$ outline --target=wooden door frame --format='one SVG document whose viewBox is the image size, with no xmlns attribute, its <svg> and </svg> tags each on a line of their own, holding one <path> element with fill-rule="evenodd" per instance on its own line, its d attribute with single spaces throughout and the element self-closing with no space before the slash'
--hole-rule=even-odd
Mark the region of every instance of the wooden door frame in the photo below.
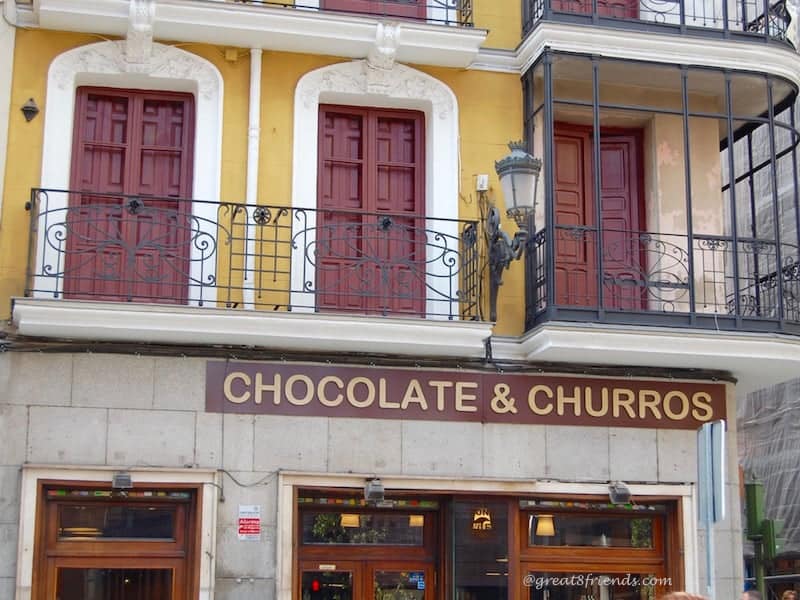
<svg viewBox="0 0 800 600">
<path fill-rule="evenodd" d="M 173 600 L 189 600 L 198 596 L 200 586 L 201 513 L 203 502 L 203 484 L 188 484 L 182 483 L 134 484 L 133 489 L 172 491 L 184 491 L 191 494 L 190 500 L 174 503 L 186 506 L 182 536 L 178 537 L 172 549 L 166 547 L 168 542 L 150 542 L 144 541 L 60 542 L 53 537 L 57 521 L 57 507 L 58 503 L 137 504 L 146 505 L 163 503 L 158 497 L 130 499 L 115 498 L 108 501 L 102 498 L 77 496 L 48 498 L 46 490 L 54 488 L 80 489 L 89 491 L 110 489 L 110 482 L 39 479 L 37 483 L 37 505 L 35 511 L 33 569 L 31 593 L 32 600 L 52 600 L 48 593 L 55 590 L 55 572 L 61 563 L 92 566 L 98 568 L 108 565 L 115 569 L 117 565 L 135 568 L 146 568 L 153 565 L 152 560 L 182 564 L 183 595 L 175 595 Z M 148 556 L 147 549 L 156 551 L 152 556 Z M 173 581 L 173 591 L 176 586 L 176 577 Z M 182 525 L 176 522 L 176 529 Z"/>
</svg>

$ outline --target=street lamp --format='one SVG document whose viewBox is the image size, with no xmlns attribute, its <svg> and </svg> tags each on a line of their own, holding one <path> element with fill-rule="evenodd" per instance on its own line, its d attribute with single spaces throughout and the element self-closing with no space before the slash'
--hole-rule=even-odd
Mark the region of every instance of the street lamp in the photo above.
<svg viewBox="0 0 800 600">
<path fill-rule="evenodd" d="M 507 206 L 506 215 L 515 220 L 519 229 L 512 240 L 500 227 L 500 212 L 493 206 L 489 210 L 486 227 L 489 243 L 490 292 L 490 321 L 496 321 L 497 292 L 502 283 L 503 271 L 509 267 L 511 262 L 521 257 L 528 235 L 535 233 L 535 216 L 537 187 L 542 164 L 541 160 L 534 157 L 525 150 L 525 143 L 520 141 L 507 144 L 511 151 L 507 156 L 495 163 L 495 169 L 499 178 Z"/>
</svg>

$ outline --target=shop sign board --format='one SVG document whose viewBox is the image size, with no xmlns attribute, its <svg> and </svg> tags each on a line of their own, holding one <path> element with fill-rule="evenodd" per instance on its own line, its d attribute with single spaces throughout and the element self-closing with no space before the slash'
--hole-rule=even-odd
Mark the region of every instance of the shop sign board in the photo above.
<svg viewBox="0 0 800 600">
<path fill-rule="evenodd" d="M 208 361 L 206 375 L 206 410 L 210 412 L 248 414 L 488 422 L 495 423 L 697 429 L 705 423 L 725 418 L 726 385 L 717 382 L 606 378 L 530 373 L 504 373 L 457 370 L 431 370 L 288 363 L 257 363 Z"/>
</svg>

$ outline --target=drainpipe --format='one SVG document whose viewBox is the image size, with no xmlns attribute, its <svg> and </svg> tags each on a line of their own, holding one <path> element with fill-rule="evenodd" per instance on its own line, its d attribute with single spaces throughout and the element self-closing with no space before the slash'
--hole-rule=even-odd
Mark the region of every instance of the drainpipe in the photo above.
<svg viewBox="0 0 800 600">
<path fill-rule="evenodd" d="M 253 47 L 250 51 L 250 83 L 249 106 L 248 141 L 246 192 L 246 201 L 249 206 L 256 204 L 258 199 L 258 178 L 260 134 L 261 84 L 261 71 L 262 49 Z M 252 219 L 251 208 L 248 208 L 246 215 L 247 220 L 246 233 L 245 278 L 243 284 L 243 308 L 252 310 L 255 306 L 255 269 L 256 265 L 255 254 L 255 237 L 257 233 L 254 228 L 255 224 Z"/>
<path fill-rule="evenodd" d="M 7 139 L 9 122 L 12 85 L 13 59 L 15 43 L 15 33 L 16 13 L 14 0 L 0 1 L 0 222 L 2 222 L 2 210 L 4 191 L 4 179 L 6 162 L 8 138 Z"/>
</svg>

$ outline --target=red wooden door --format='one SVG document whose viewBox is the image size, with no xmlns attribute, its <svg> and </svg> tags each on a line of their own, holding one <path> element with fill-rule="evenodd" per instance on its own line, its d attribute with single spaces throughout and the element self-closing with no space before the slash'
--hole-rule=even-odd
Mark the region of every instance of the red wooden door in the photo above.
<svg viewBox="0 0 800 600">
<path fill-rule="evenodd" d="M 644 230 L 644 212 L 641 195 L 641 137 L 638 131 L 601 132 L 601 198 L 602 220 L 598 231 L 593 189 L 593 136 L 590 128 L 559 124 L 556 128 L 555 143 L 555 201 L 556 303 L 560 305 L 595 307 L 599 305 L 598 282 L 598 237 L 602 251 L 604 308 L 641 309 L 645 298 L 642 269 L 644 262 L 639 233 Z"/>
<path fill-rule="evenodd" d="M 423 172 L 423 115 L 417 112 L 321 106 L 319 122 L 319 160 L 317 250 L 317 307 L 322 310 L 342 310 L 370 314 L 422 314 L 424 307 L 424 262 L 425 258 Z"/>
<path fill-rule="evenodd" d="M 639 0 L 597 0 L 597 14 L 602 17 L 608 17 L 622 19 L 639 19 Z M 583 14 L 592 14 L 592 0 L 551 0 L 552 4 L 552 9 L 556 11 Z"/>
<path fill-rule="evenodd" d="M 321 8 L 333 10 L 343 11 L 400 17 L 426 19 L 426 2 L 422 0 L 322 0 Z"/>
<path fill-rule="evenodd" d="M 184 303 L 187 293 L 191 205 L 186 199 L 191 195 L 193 124 L 193 100 L 191 95 L 89 88 L 78 88 L 73 145 L 71 193 L 67 229 L 67 250 L 64 290 L 66 298 Z M 123 195 L 142 195 L 138 204 L 131 205 Z"/>
</svg>

